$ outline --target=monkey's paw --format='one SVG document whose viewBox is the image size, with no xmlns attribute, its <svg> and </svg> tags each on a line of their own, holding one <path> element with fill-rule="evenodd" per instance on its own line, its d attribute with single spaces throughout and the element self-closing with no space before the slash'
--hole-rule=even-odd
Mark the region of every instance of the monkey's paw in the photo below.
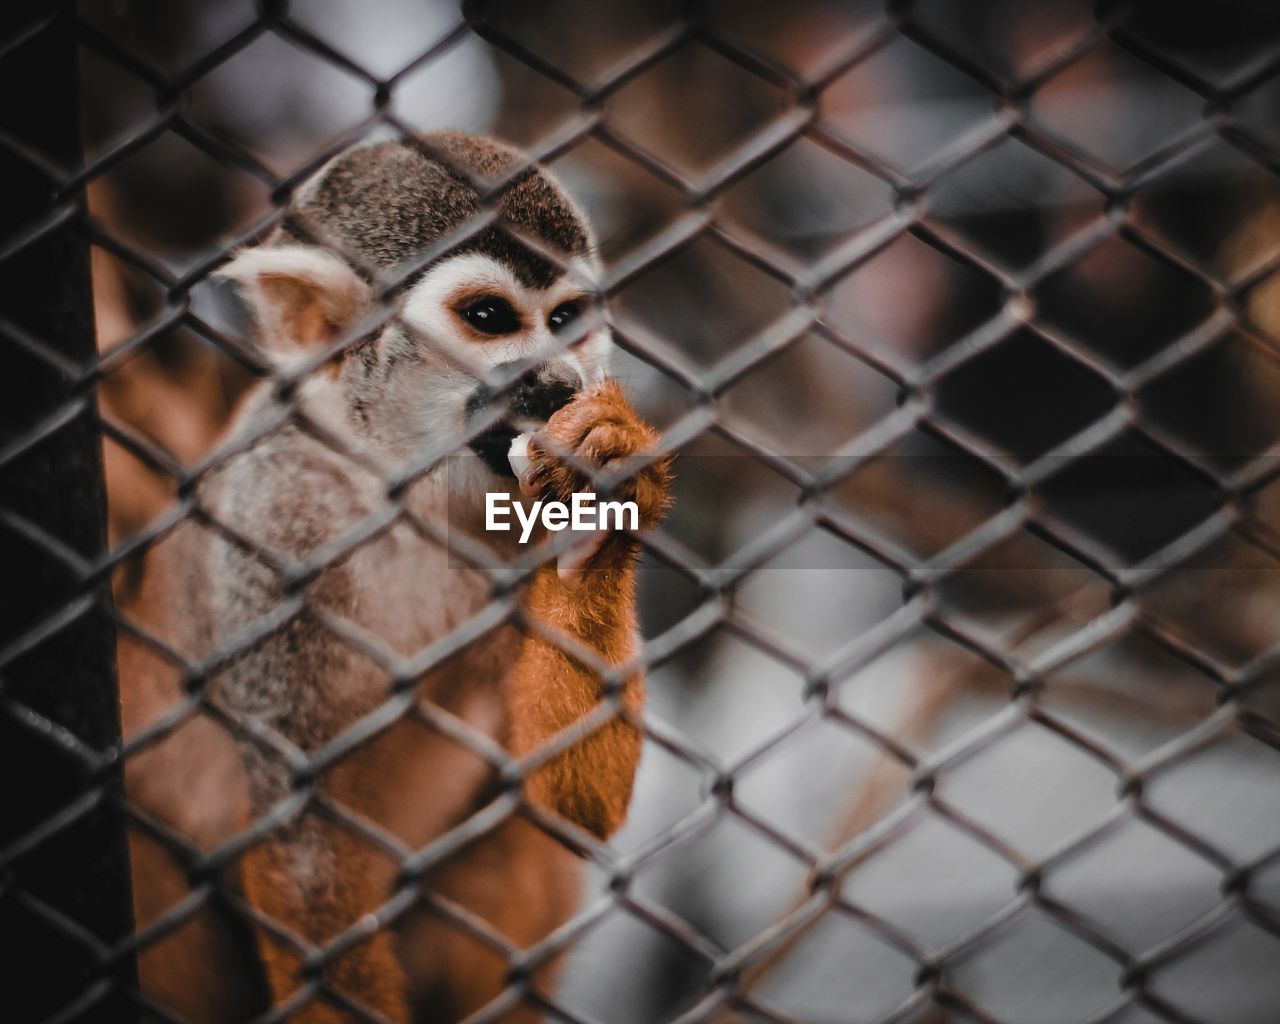
<svg viewBox="0 0 1280 1024">
<path fill-rule="evenodd" d="M 608 381 L 579 395 L 555 413 L 528 443 L 528 467 L 519 480 L 522 492 L 568 503 L 573 493 L 600 490 L 602 499 L 636 502 L 639 526 L 644 529 L 661 520 L 670 504 L 670 457 L 651 459 L 660 442 L 660 434 L 638 416 L 615 381 Z M 589 466 L 595 477 L 583 470 Z"/>
</svg>

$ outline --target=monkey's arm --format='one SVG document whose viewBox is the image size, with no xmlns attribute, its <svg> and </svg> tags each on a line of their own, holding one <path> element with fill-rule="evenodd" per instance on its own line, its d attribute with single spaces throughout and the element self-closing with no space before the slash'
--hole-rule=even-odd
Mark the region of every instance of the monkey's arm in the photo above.
<svg viewBox="0 0 1280 1024">
<path fill-rule="evenodd" d="M 564 635 L 606 665 L 624 665 L 636 655 L 635 576 L 636 544 L 629 536 L 610 535 L 567 585 L 551 564 L 540 568 L 526 598 L 527 614 L 555 634 Z M 525 785 L 531 801 L 571 820 L 602 839 L 614 834 L 625 818 L 642 744 L 641 734 L 633 724 L 616 715 L 535 771 Z M 532 752 L 597 708 L 604 696 L 600 675 L 546 636 L 531 631 L 526 637 L 508 686 L 509 746 L 518 757 Z M 632 410 L 615 382 L 582 394 L 554 415 L 540 434 L 547 445 L 596 466 L 656 449 L 659 435 Z M 618 498 L 636 501 L 642 527 L 658 521 L 668 504 L 669 476 L 665 462 L 647 466 L 625 485 Z M 536 441 L 530 448 L 532 467 L 525 479 L 559 500 L 591 487 L 579 474 Z M 623 684 L 620 703 L 627 713 L 638 714 L 644 701 L 643 676 L 637 671 Z"/>
</svg>

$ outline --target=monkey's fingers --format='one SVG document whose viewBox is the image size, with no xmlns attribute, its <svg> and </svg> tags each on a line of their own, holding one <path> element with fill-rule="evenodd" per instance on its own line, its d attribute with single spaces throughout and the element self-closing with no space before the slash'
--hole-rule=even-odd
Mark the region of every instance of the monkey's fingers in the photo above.
<svg viewBox="0 0 1280 1024">
<path fill-rule="evenodd" d="M 609 499 L 636 502 L 640 528 L 649 528 L 662 518 L 670 503 L 670 458 L 649 459 L 660 445 L 660 434 L 638 416 L 615 381 L 609 381 L 590 391 L 584 392 L 554 414 L 529 440 L 525 450 L 528 460 L 526 472 L 518 473 L 522 493 L 568 502 L 574 493 L 596 491 L 602 483 Z"/>
<path fill-rule="evenodd" d="M 608 497 L 623 500 L 631 500 L 635 489 L 635 477 L 621 475 L 629 456 L 614 445 L 582 444 L 566 458 L 550 447 L 551 442 L 543 444 L 536 435 L 528 445 L 528 466 L 518 477 L 521 491 L 527 496 L 536 496 L 568 502 L 574 493 L 595 492 L 599 482 L 607 482 Z M 597 427 L 587 437 L 595 437 L 603 428 Z"/>
</svg>

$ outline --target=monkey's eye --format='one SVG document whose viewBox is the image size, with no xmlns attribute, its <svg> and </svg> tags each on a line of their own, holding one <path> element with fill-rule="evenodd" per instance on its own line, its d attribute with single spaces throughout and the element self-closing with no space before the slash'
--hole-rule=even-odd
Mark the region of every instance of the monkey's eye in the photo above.
<svg viewBox="0 0 1280 1024">
<path fill-rule="evenodd" d="M 558 332 L 577 319 L 581 313 L 581 304 L 573 300 L 562 304 L 553 311 L 548 320 L 548 324 L 552 332 Z"/>
<path fill-rule="evenodd" d="M 520 320 L 515 311 L 506 300 L 496 297 L 483 297 L 459 310 L 459 315 L 472 327 L 484 334 L 497 335 L 513 333 L 520 329 Z"/>
</svg>

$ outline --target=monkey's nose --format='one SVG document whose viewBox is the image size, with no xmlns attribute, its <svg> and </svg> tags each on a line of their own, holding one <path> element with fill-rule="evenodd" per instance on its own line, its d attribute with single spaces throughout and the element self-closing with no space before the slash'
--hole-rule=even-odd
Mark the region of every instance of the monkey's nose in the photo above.
<svg viewBox="0 0 1280 1024">
<path fill-rule="evenodd" d="M 581 379 L 570 370 L 571 378 L 563 372 L 550 373 L 541 369 L 530 379 L 517 386 L 510 398 L 510 407 L 513 417 L 545 422 L 558 410 L 566 405 L 581 388 Z"/>
</svg>

